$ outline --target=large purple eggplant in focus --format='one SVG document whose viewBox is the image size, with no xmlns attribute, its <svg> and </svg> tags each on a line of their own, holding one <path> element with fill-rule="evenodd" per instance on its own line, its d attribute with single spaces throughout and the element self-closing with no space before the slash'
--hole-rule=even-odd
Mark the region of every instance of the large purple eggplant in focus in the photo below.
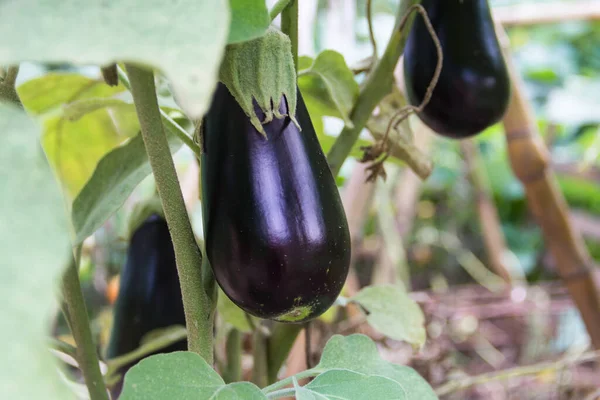
<svg viewBox="0 0 600 400">
<path fill-rule="evenodd" d="M 287 117 L 273 120 L 263 125 L 267 138 L 258 132 L 225 85 L 219 83 L 203 127 L 204 153 L 202 163 L 206 248 L 207 256 L 217 281 L 224 292 L 233 302 L 252 315 L 284 322 L 303 322 L 319 316 L 333 304 L 342 289 L 348 272 L 350 257 L 350 240 L 347 222 L 337 187 L 319 143 L 303 100 L 298 90 L 296 118 L 302 131 Z M 279 110 L 284 116 L 289 111 L 285 98 Z M 262 118 L 264 114 L 255 106 L 258 115 Z"/>
</svg>

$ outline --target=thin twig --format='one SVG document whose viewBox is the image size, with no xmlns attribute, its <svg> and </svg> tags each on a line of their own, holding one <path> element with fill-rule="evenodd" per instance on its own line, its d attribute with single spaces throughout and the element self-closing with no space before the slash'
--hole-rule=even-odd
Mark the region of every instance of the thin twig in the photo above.
<svg viewBox="0 0 600 400">
<path fill-rule="evenodd" d="M 432 96 L 434 90 L 440 77 L 443 65 L 443 51 L 438 37 L 425 10 L 421 5 L 418 4 L 411 7 L 401 22 L 401 28 L 405 25 L 409 15 L 413 11 L 417 11 L 422 17 L 436 48 L 437 56 L 437 61 L 433 76 L 427 88 L 423 99 L 419 105 L 417 106 L 408 105 L 402 108 L 391 118 L 383 139 L 384 143 L 388 140 L 392 127 L 396 128 L 399 124 L 413 112 L 422 112 L 425 107 L 429 102 Z"/>
<path fill-rule="evenodd" d="M 372 46 L 373 52 L 373 57 L 371 63 L 375 63 L 378 57 L 378 52 L 376 40 L 374 34 L 372 18 L 372 0 L 367 0 L 366 5 L 366 16 L 368 24 L 369 38 Z"/>
<path fill-rule="evenodd" d="M 298 4 L 299 0 L 290 0 L 285 8 L 284 7 L 281 13 L 281 31 L 286 34 L 289 38 L 291 42 L 291 48 L 294 64 L 295 70 L 298 71 Z"/>
<path fill-rule="evenodd" d="M 305 358 L 306 368 L 308 369 L 312 368 L 312 360 L 311 339 L 310 322 L 309 322 L 305 324 Z"/>
<path fill-rule="evenodd" d="M 523 377 L 529 375 L 533 375 L 548 371 L 555 371 L 600 358 L 600 351 L 593 351 L 585 354 L 578 358 L 567 357 L 554 362 L 545 362 L 527 366 L 522 366 L 495 372 L 483 374 L 459 380 L 453 380 L 442 385 L 435 390 L 438 396 L 443 396 L 458 390 L 462 390 L 479 384 L 483 384 L 488 382 L 504 380 L 516 377 Z"/>
</svg>

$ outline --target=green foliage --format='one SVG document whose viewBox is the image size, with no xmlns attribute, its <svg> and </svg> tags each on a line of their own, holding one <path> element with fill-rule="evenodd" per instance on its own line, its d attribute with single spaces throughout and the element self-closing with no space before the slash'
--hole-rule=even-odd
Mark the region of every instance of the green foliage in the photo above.
<svg viewBox="0 0 600 400">
<path fill-rule="evenodd" d="M 131 369 L 126 375 L 124 388 L 121 399 L 127 400 L 136 399 L 242 399 L 246 400 L 273 399 L 294 395 L 299 399 L 348 399 L 385 398 L 407 400 L 433 400 L 437 398 L 429 385 L 413 369 L 403 366 L 395 365 L 381 359 L 373 342 L 365 335 L 353 335 L 346 337 L 335 335 L 329 341 L 324 349 L 320 363 L 314 368 L 265 388 L 261 389 L 248 382 L 240 382 L 227 385 L 217 373 L 198 355 L 186 352 L 177 352 L 149 357 Z M 304 387 L 298 385 L 297 380 L 311 376 L 317 377 Z M 289 384 L 294 384 L 293 389 L 281 389 Z"/>
<path fill-rule="evenodd" d="M 231 12 L 231 21 L 228 39 L 228 44 L 246 41 L 254 39 L 264 34 L 270 24 L 269 14 L 264 0 L 229 0 Z"/>
<path fill-rule="evenodd" d="M 198 1 L 194 0 L 179 0 L 174 3 L 157 0 L 146 1 L 142 0 L 107 2 L 103 0 L 90 0 L 82 7 L 80 1 L 41 2 L 34 0 L 0 2 L 0 12 L 3 22 L 0 26 L 0 37 L 5 38 L 0 45 L 0 65 L 13 65 L 25 60 L 51 63 L 68 62 L 75 64 L 106 65 L 115 61 L 129 61 L 151 65 L 163 71 L 172 82 L 177 97 L 185 111 L 193 118 L 200 117 L 208 107 L 217 77 L 218 69 L 229 31 L 230 14 L 227 0 Z M 247 31 L 238 26 L 232 34 L 232 39 L 242 39 Z M 203 23 L 197 23 L 200 15 Z M 250 29 L 252 34 L 256 34 L 255 29 Z"/>
<path fill-rule="evenodd" d="M 383 286 L 369 286 L 364 288 L 350 300 L 360 305 L 367 312 L 367 322 L 374 328 L 392 339 L 402 340 L 407 342 L 418 348 L 424 345 L 426 338 L 426 333 L 424 325 L 425 318 L 421 309 L 414 300 L 411 299 L 404 288 L 400 286 L 385 285 Z"/>
<path fill-rule="evenodd" d="M 299 59 L 298 83 L 312 118 L 321 118 L 326 115 L 341 118 L 347 127 L 354 127 L 350 118 L 350 113 L 359 92 L 359 88 L 352 72 L 347 65 L 342 55 L 332 50 L 324 50 L 314 60 L 306 56 Z"/>
<path fill-rule="evenodd" d="M 55 287 L 60 274 L 70 257 L 70 246 L 63 204 L 58 186 L 50 171 L 38 139 L 38 129 L 21 110 L 0 104 L 0 191 L 2 199 L 0 210 L 0 235 L 3 257 L 0 263 L 2 275 L 0 318 L 3 327 L 0 332 L 1 353 L 0 368 L 3 372 L 0 378 L 0 391 L 3 397 L 14 399 L 43 399 L 58 400 L 74 398 L 59 377 L 58 368 L 45 346 L 44 335 L 48 328 L 48 316 L 56 306 Z"/>
<path fill-rule="evenodd" d="M 248 319 L 253 317 L 246 315 L 244 311 L 236 305 L 224 294 L 219 287 L 217 306 L 218 313 L 224 320 L 235 328 L 242 332 L 251 332 L 252 330 Z"/>
</svg>

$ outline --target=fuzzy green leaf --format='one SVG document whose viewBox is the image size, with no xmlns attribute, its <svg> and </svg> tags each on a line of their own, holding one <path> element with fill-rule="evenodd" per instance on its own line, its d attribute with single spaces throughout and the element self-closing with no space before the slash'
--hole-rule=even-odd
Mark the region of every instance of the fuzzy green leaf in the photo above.
<svg viewBox="0 0 600 400">
<path fill-rule="evenodd" d="M 138 184 L 152 172 L 141 134 L 139 134 L 124 145 L 113 150 L 102 158 L 99 162 L 91 177 L 74 201 L 72 207 L 72 221 L 75 231 L 75 242 L 79 243 L 89 236 L 120 207 Z M 174 135 L 166 131 L 170 149 L 172 153 L 176 152 L 182 145 L 181 141 Z"/>
<path fill-rule="evenodd" d="M 237 43 L 254 39 L 264 34 L 268 28 L 270 24 L 269 12 L 266 6 L 265 0 L 229 0 L 231 12 L 231 22 L 228 40 L 228 44 Z"/>
<path fill-rule="evenodd" d="M 389 337 L 393 339 L 406 341 L 416 347 L 420 347 L 424 345 L 426 338 L 426 333 L 424 325 L 425 319 L 422 310 L 415 301 L 411 299 L 403 288 L 399 286 L 385 285 L 381 286 L 365 287 L 350 300 L 361 305 L 367 312 L 367 321 L 374 328 Z"/>
<path fill-rule="evenodd" d="M 345 369 L 363 374 L 382 376 L 391 379 L 400 384 L 406 394 L 402 399 L 411 400 L 436 400 L 437 396 L 427 382 L 415 371 L 409 367 L 393 364 L 381 358 L 373 341 L 365 335 L 356 334 L 345 337 L 340 335 L 334 335 L 327 343 L 323 351 L 320 362 L 314 369 L 324 372 L 333 369 Z"/>
<path fill-rule="evenodd" d="M 70 256 L 70 247 L 67 221 L 62 197 L 57 183 L 52 174 L 39 142 L 39 129 L 22 110 L 0 104 L 0 195 L 1 199 L 0 216 L 0 238 L 2 257 L 0 264 L 0 302 L 0 318 L 3 327 L 0 331 L 0 371 L 0 392 L 5 399 L 41 399 L 58 400 L 75 398 L 59 377 L 58 364 L 53 361 L 45 343 L 50 321 L 51 312 L 56 310 L 56 288 L 60 275 Z"/>
<path fill-rule="evenodd" d="M 0 13 L 2 20 L 0 27 L 0 37 L 11 39 L 0 42 L 0 65 L 13 65 L 25 61 L 31 61 L 51 63 L 66 62 L 81 65 L 96 65 L 103 66 L 119 61 L 140 63 L 158 68 L 171 80 L 178 99 L 186 112 L 193 118 L 200 118 L 209 106 L 218 75 L 218 70 L 229 32 L 230 12 L 227 0 L 175 0 L 171 1 L 153 0 L 135 0 L 121 1 L 89 0 L 84 3 L 77 0 L 47 1 L 32 0 L 0 1 Z"/>
<path fill-rule="evenodd" d="M 296 389 L 296 400 L 360 400 L 383 399 L 406 399 L 406 393 L 403 387 L 392 379 L 381 376 L 363 374 L 347 370 L 339 369 L 341 370 L 331 370 L 321 374 L 304 387 Z"/>
<path fill-rule="evenodd" d="M 275 28 L 271 28 L 260 38 L 246 42 L 227 46 L 220 72 L 220 79 L 227 87 L 258 131 L 265 135 L 262 124 L 269 122 L 274 118 L 284 118 L 278 110 L 285 95 L 291 119 L 298 126 L 295 116 L 297 99 L 296 77 L 291 50 L 291 42 L 287 36 Z M 265 114 L 264 121 L 260 120 L 254 109 L 254 100 Z"/>
<path fill-rule="evenodd" d="M 266 400 L 265 396 L 258 387 L 248 382 L 241 382 L 225 385 L 223 380 L 199 355 L 189 352 L 175 352 L 171 353 L 155 355 L 145 359 L 129 370 L 125 377 L 124 387 L 120 400 L 170 400 L 174 399 L 187 400 L 209 399 L 214 400 Z"/>
<path fill-rule="evenodd" d="M 359 92 L 359 87 L 352 72 L 347 65 L 342 55 L 332 50 L 325 50 L 318 55 L 314 61 L 304 56 L 299 64 L 303 68 L 299 71 L 298 84 L 305 98 L 311 98 L 311 102 L 318 103 L 322 114 L 341 118 L 347 127 L 353 127 L 350 114 Z"/>
<path fill-rule="evenodd" d="M 18 87 L 17 91 L 22 102 L 26 110 L 30 113 L 35 115 L 39 115 L 54 111 L 62 107 L 66 104 L 79 100 L 94 98 L 106 98 L 111 97 L 126 90 L 123 86 L 113 87 L 107 86 L 102 80 L 94 80 L 78 74 L 68 73 L 50 73 L 41 77 L 27 81 Z"/>
</svg>

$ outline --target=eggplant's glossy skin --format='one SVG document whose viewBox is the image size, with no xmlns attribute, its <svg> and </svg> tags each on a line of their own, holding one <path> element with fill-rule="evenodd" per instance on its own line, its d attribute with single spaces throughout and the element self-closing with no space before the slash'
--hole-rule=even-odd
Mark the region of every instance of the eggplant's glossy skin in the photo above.
<svg viewBox="0 0 600 400">
<path fill-rule="evenodd" d="M 441 75 L 430 101 L 419 117 L 432 129 L 442 135 L 453 138 L 464 138 L 475 135 L 501 119 L 505 112 L 510 98 L 510 85 L 508 72 L 494 28 L 487 0 L 423 0 L 421 4 L 427 12 L 441 44 L 444 58 Z M 411 104 L 419 105 L 433 76 L 437 61 L 436 49 L 422 18 L 418 16 L 415 20 L 404 51 L 404 74 L 408 98 Z"/>
<path fill-rule="evenodd" d="M 217 281 L 227 296 L 240 307 L 255 316 L 286 322 L 301 322 L 317 317 L 331 306 L 339 294 L 347 276 L 350 258 L 350 239 L 346 218 L 336 185 L 320 146 L 302 98 L 298 90 L 297 118 L 302 131 L 288 118 L 274 120 L 264 126 L 268 140 L 258 132 L 225 86 L 219 83 L 211 108 L 204 121 L 203 194 L 207 256 Z M 287 114 L 287 103 L 283 100 L 280 112 Z"/>
<path fill-rule="evenodd" d="M 151 215 L 133 234 L 129 246 L 126 263 L 121 272 L 119 292 L 114 309 L 113 326 L 106 356 L 111 359 L 132 351 L 138 348 L 144 335 L 155 329 L 164 328 L 174 325 L 185 325 L 185 319 L 182 299 L 173 246 L 166 221 L 158 215 Z M 187 350 L 187 341 L 183 340 L 161 350 L 160 353 Z M 117 398 L 122 388 L 122 381 L 112 389 L 113 398 Z M 135 361 L 118 372 L 124 375 L 126 371 L 139 361 Z"/>
</svg>

